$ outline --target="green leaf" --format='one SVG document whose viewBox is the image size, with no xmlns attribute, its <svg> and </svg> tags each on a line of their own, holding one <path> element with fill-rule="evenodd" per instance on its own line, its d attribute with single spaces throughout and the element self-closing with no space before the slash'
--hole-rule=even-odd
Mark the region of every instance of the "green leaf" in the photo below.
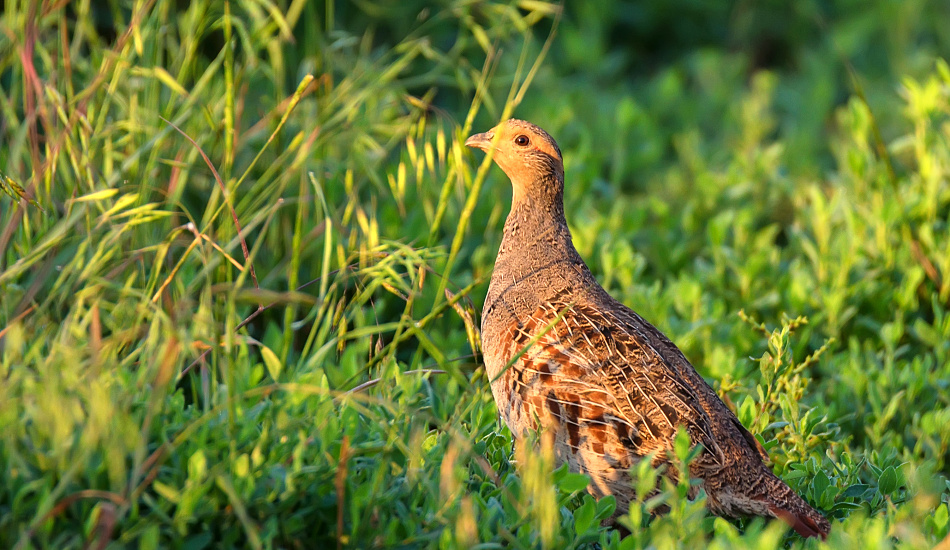
<svg viewBox="0 0 950 550">
<path fill-rule="evenodd" d="M 838 488 L 833 485 L 829 485 L 820 495 L 816 495 L 816 500 L 819 506 L 823 508 L 829 507 L 833 505 L 839 493 Z"/>
<path fill-rule="evenodd" d="M 596 506 L 593 498 L 586 494 L 584 499 L 584 503 L 574 511 L 575 527 L 575 532 L 578 536 L 583 534 L 593 527 L 598 525 L 595 521 Z"/>
<path fill-rule="evenodd" d="M 878 483 L 880 492 L 884 495 L 888 495 L 894 492 L 897 488 L 897 474 L 896 469 L 892 466 L 888 466 L 882 473 L 879 479 L 879 483 Z"/>
<path fill-rule="evenodd" d="M 590 478 L 586 474 L 572 473 L 567 473 L 558 483 L 559 488 L 563 491 L 569 493 L 577 493 L 586 489 L 590 482 Z"/>
<path fill-rule="evenodd" d="M 858 503 L 847 502 L 841 501 L 833 505 L 830 509 L 832 511 L 840 511 L 838 510 L 851 511 L 856 510 L 862 508 L 862 504 Z"/>
<path fill-rule="evenodd" d="M 691 443 L 689 435 L 685 429 L 678 429 L 674 441 L 674 450 L 676 455 L 679 460 L 685 462 L 688 458 L 691 447 L 690 443 Z"/>
<path fill-rule="evenodd" d="M 745 426 L 750 426 L 755 419 L 756 411 L 756 404 L 754 399 L 749 395 L 747 395 L 742 401 L 738 408 L 738 416 L 741 422 Z"/>
<path fill-rule="evenodd" d="M 936 510 L 933 515 L 933 523 L 936 529 L 943 531 L 947 525 L 950 518 L 950 514 L 948 514 L 948 507 L 947 503 L 942 503 Z"/>
<path fill-rule="evenodd" d="M 261 345 L 261 352 L 264 362 L 269 374 L 274 381 L 278 381 L 282 370 L 282 364 L 276 354 L 269 348 L 267 346 Z"/>
<path fill-rule="evenodd" d="M 816 498 L 822 495 L 829 486 L 830 485 L 830 481 L 827 475 L 822 471 L 818 471 L 812 480 L 812 484 L 813 494 Z"/>
<path fill-rule="evenodd" d="M 616 509 L 616 501 L 614 495 L 609 495 L 602 498 L 597 501 L 597 509 L 596 518 L 599 520 L 603 520 L 612 516 Z"/>
<path fill-rule="evenodd" d="M 800 469 L 795 469 L 789 471 L 782 476 L 786 480 L 790 480 L 799 479 L 807 476 L 807 471 Z"/>
<path fill-rule="evenodd" d="M 152 487 L 155 491 L 157 493 L 166 499 L 173 503 L 178 503 L 180 496 L 180 492 L 175 488 L 160 481 L 157 480 L 153 482 Z"/>
<path fill-rule="evenodd" d="M 188 462 L 188 478 L 190 482 L 200 482 L 205 479 L 207 472 L 207 460 L 203 450 L 199 449 L 190 456 Z"/>
<path fill-rule="evenodd" d="M 250 470 L 250 458 L 245 452 L 237 457 L 233 464 L 233 474 L 239 478 L 243 478 L 247 476 Z"/>
<path fill-rule="evenodd" d="M 115 196 L 120 191 L 117 189 L 112 188 L 108 189 L 104 189 L 90 193 L 71 199 L 71 201 L 76 203 L 100 201 Z"/>
<path fill-rule="evenodd" d="M 776 421 L 770 423 L 765 427 L 763 431 L 767 431 L 773 429 L 781 429 L 789 425 L 790 423 L 786 421 Z"/>
<path fill-rule="evenodd" d="M 156 550 L 159 548 L 160 534 L 159 524 L 154 524 L 146 527 L 140 535 L 138 550 Z"/>
<path fill-rule="evenodd" d="M 845 489 L 840 495 L 843 498 L 860 498 L 866 493 L 870 486 L 866 484 L 854 484 Z"/>
</svg>

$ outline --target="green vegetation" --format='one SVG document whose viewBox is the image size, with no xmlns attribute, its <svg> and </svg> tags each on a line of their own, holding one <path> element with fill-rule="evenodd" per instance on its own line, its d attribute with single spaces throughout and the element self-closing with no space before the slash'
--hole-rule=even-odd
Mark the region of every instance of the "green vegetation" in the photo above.
<svg viewBox="0 0 950 550">
<path fill-rule="evenodd" d="M 600 2 L 562 7 L 542 1 L 347 2 L 113 0 L 109 2 L 7 2 L 0 10 L 0 382 L 0 548 L 275 548 L 462 547 L 481 541 L 479 548 L 930 548 L 948 536 L 950 485 L 950 68 L 938 56 L 950 50 L 950 6 L 937 1 Z M 633 509 L 625 521 L 633 535 L 599 527 L 613 505 L 585 495 L 586 478 L 551 468 L 551 459 L 529 446 L 514 448 L 496 413 L 477 355 L 477 317 L 511 195 L 504 175 L 459 143 L 510 114 L 536 122 L 558 139 L 566 158 L 568 215 L 578 248 L 608 289 L 672 337 L 769 450 L 777 473 L 835 521 L 829 542 L 803 541 L 778 522 L 714 519 L 678 485 Z M 649 487 L 657 473 L 642 467 L 638 482 Z M 650 518 L 661 502 L 671 513 Z"/>
</svg>

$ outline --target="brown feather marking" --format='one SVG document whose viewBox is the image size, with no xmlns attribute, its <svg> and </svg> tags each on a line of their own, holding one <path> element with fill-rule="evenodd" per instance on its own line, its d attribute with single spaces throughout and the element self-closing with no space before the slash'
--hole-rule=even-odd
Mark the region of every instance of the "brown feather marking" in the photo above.
<svg viewBox="0 0 950 550">
<path fill-rule="evenodd" d="M 607 438 L 606 430 L 602 425 L 594 424 L 588 424 L 588 435 L 591 440 L 591 448 L 593 452 L 602 455 L 605 453 L 604 448 Z"/>
<path fill-rule="evenodd" d="M 549 391 L 546 397 L 546 401 L 547 407 L 551 413 L 556 417 L 561 417 L 560 410 L 560 406 L 553 391 Z"/>
<path fill-rule="evenodd" d="M 570 443 L 572 447 L 577 448 L 580 444 L 580 424 L 576 419 L 580 419 L 579 411 L 580 407 L 575 400 L 568 400 L 574 396 L 565 396 L 561 402 L 565 411 L 567 428 L 568 428 Z"/>
</svg>

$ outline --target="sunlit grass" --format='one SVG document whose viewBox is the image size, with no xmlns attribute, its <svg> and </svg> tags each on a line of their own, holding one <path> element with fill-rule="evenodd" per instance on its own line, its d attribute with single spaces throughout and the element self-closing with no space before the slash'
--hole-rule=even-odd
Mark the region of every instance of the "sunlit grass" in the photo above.
<svg viewBox="0 0 950 550">
<path fill-rule="evenodd" d="M 559 36 L 569 45 L 580 31 L 553 3 L 454 2 L 442 8 L 391 7 L 348 29 L 336 3 L 189 3 L 156 2 L 9 5 L 0 19 L 0 189 L 0 466 L 0 547 L 136 547 L 495 547 L 760 548 L 806 545 L 778 522 L 712 519 L 676 485 L 637 503 L 623 521 L 633 535 L 601 526 L 614 504 L 586 496 L 584 478 L 556 468 L 543 448 L 514 444 L 499 423 L 478 355 L 478 315 L 507 208 L 507 184 L 488 158 L 472 159 L 460 142 L 509 115 L 531 118 L 559 137 L 567 161 L 569 221 L 579 249 L 608 289 L 672 336 L 770 452 L 776 472 L 836 522 L 828 547 L 929 548 L 948 534 L 948 279 L 949 70 L 941 61 L 922 79 L 893 75 L 889 105 L 901 113 L 899 134 L 882 143 L 875 113 L 857 94 L 839 110 L 825 138 L 835 165 L 812 177 L 820 158 L 790 159 L 774 104 L 786 80 L 765 70 L 744 83 L 728 57 L 709 54 L 657 74 L 639 97 L 619 85 L 556 75 Z M 721 133 L 710 134 L 699 124 L 723 106 Z M 657 473 L 643 466 L 634 473 L 642 486 L 652 488 Z M 690 91 L 689 70 L 696 70 L 709 96 Z M 671 512 L 652 517 L 659 502 Z"/>
</svg>

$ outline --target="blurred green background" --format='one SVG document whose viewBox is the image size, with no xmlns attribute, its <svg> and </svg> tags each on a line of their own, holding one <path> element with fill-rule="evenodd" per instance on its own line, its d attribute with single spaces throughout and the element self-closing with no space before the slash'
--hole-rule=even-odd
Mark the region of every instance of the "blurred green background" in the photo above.
<svg viewBox="0 0 950 550">
<path fill-rule="evenodd" d="M 705 2 L 381 1 L 7 1 L 0 12 L 0 280 L 0 548 L 417 548 L 770 548 L 823 546 L 787 533 L 782 523 L 709 517 L 681 483 L 633 506 L 620 530 L 600 526 L 614 504 L 585 495 L 586 478 L 553 468 L 550 457 L 528 445 L 514 447 L 496 412 L 478 354 L 478 317 L 511 196 L 506 177 L 459 142 L 509 116 L 531 120 L 556 137 L 565 156 L 567 216 L 577 247 L 606 288 L 668 334 L 770 452 L 776 472 L 835 523 L 828 548 L 932 548 L 947 537 L 950 460 L 950 235 L 950 68 L 950 3 L 918 0 Z M 651 487 L 657 473 L 639 467 L 638 484 Z"/>
</svg>

